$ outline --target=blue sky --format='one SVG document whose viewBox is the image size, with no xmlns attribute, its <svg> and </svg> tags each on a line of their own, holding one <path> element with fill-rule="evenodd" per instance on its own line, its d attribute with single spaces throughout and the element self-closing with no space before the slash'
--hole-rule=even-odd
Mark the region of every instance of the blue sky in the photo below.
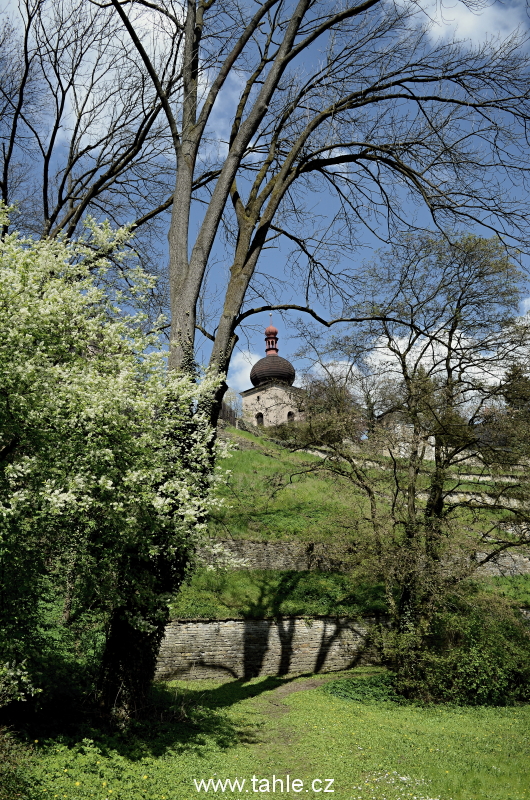
<svg viewBox="0 0 530 800">
<path fill-rule="evenodd" d="M 474 11 L 458 0 L 446 0 L 441 4 L 435 0 L 419 0 L 418 4 L 435 23 L 431 29 L 431 37 L 448 37 L 456 30 L 459 37 L 475 44 L 495 36 L 506 37 L 517 27 L 529 29 L 529 22 L 525 1 L 501 2 L 497 0 L 486 4 L 484 8 Z M 228 378 L 229 386 L 239 391 L 250 387 L 249 374 L 252 364 L 264 355 L 264 340 L 263 331 L 270 319 L 267 312 L 251 318 L 252 325 L 243 331 L 238 331 L 240 338 L 232 363 Z M 218 149 L 221 154 L 228 136 L 233 111 L 241 86 L 235 74 L 229 80 L 213 112 L 212 124 L 218 139 Z M 298 346 L 294 322 L 301 314 L 291 313 L 282 316 L 276 312 L 273 323 L 278 327 L 280 336 L 280 355 L 291 359 L 299 371 L 305 366 L 292 357 Z M 287 249 L 280 247 L 274 250 L 265 251 L 260 259 L 258 268 L 260 272 L 269 274 L 273 279 L 283 275 Z M 364 235 L 361 248 L 343 258 L 350 261 L 350 265 L 369 259 L 380 245 L 375 238 Z M 217 262 L 214 268 L 221 289 L 224 274 L 230 266 L 223 257 L 223 253 L 219 250 L 213 255 Z M 16 0 L 0 0 L 0 10 L 15 12 L 17 5 Z M 303 302 L 298 296 L 283 297 L 280 302 Z M 206 363 L 209 348 L 206 342 L 199 358 Z M 526 298 L 522 310 L 527 311 L 530 307 L 530 298 Z M 315 198 L 315 213 L 318 213 L 318 203 L 323 202 L 322 198 Z M 325 317 L 330 316 L 325 308 L 316 307 Z M 420 215 L 418 220 L 427 226 L 428 220 Z M 411 0 L 396 0 L 401 3 Z"/>
<path fill-rule="evenodd" d="M 525 2 L 493 2 L 474 12 L 457 0 L 450 0 L 442 5 L 437 1 L 420 3 L 435 24 L 432 29 L 431 36 L 449 37 L 455 30 L 459 38 L 466 39 L 472 44 L 478 44 L 492 37 L 504 38 L 516 28 L 529 30 L 529 19 Z M 228 384 L 239 392 L 250 387 L 249 375 L 252 364 L 264 355 L 264 340 L 263 331 L 269 320 L 267 312 L 251 318 L 258 329 L 247 333 L 238 344 L 228 376 Z M 273 323 L 280 329 L 280 355 L 291 359 L 299 372 L 306 366 L 292 357 L 298 346 L 293 320 L 301 315 L 288 313 L 281 316 L 276 312 Z M 272 275 L 281 274 L 285 256 L 280 249 L 272 253 L 265 253 L 260 260 L 259 269 Z M 360 262 L 372 258 L 374 251 L 382 245 L 373 237 L 365 236 L 362 247 L 351 256 Z M 523 314 L 530 309 L 530 297 L 524 300 L 521 307 Z M 427 216 L 420 213 L 418 221 L 428 226 L 429 222 Z M 221 130 L 223 126 L 223 113 L 219 108 L 218 121 Z"/>
</svg>

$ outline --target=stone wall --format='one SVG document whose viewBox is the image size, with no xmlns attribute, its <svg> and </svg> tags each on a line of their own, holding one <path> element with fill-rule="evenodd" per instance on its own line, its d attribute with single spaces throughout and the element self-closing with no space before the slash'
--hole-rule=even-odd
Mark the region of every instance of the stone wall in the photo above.
<svg viewBox="0 0 530 800">
<path fill-rule="evenodd" d="M 222 546 L 219 555 L 206 546 L 199 551 L 200 558 L 213 566 L 223 565 L 224 556 L 232 557 L 237 563 L 237 569 L 265 569 L 303 571 L 317 567 L 317 559 L 325 557 L 324 547 L 320 545 L 315 545 L 297 542 L 271 541 L 227 540 L 217 542 Z"/>
<path fill-rule="evenodd" d="M 260 569 L 300 571 L 318 569 L 325 571 L 341 571 L 340 551 L 334 555 L 331 546 L 320 543 L 311 544 L 300 542 L 234 540 L 211 540 L 221 545 L 221 552 L 217 555 L 208 548 L 203 548 L 201 557 L 207 564 L 223 566 L 228 558 L 233 557 L 237 564 L 237 569 Z M 530 551 L 522 553 L 510 552 L 499 555 L 496 560 L 490 562 L 479 570 L 479 573 L 492 576 L 512 576 L 530 573 Z"/>
<path fill-rule="evenodd" d="M 299 421 L 303 419 L 303 403 L 306 394 L 302 389 L 274 380 L 270 380 L 265 383 L 240 393 L 242 398 L 243 414 L 243 419 L 246 426 L 255 432 L 258 425 L 257 418 L 258 413 L 262 415 L 262 424 L 266 427 L 288 423 L 289 419 L 288 414 L 292 413 L 292 421 Z"/>
<path fill-rule="evenodd" d="M 374 662 L 374 656 L 365 647 L 368 620 L 360 622 L 344 618 L 315 618 L 309 619 L 290 617 L 273 620 L 267 619 L 200 621 L 173 621 L 167 628 L 158 659 L 156 678 L 160 680 L 213 678 L 220 679 L 248 678 L 261 675 L 280 675 L 296 673 L 330 672 L 349 668 L 363 662 Z"/>
<path fill-rule="evenodd" d="M 500 555 L 495 559 L 489 562 L 477 570 L 477 574 L 482 575 L 495 576 L 514 577 L 520 575 L 526 575 L 530 574 L 530 552 L 523 553 L 507 552 Z"/>
</svg>

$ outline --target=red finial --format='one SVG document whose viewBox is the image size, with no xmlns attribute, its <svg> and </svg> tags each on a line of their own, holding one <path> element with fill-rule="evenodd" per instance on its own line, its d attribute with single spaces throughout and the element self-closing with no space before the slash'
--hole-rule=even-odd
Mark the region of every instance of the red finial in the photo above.
<svg viewBox="0 0 530 800">
<path fill-rule="evenodd" d="M 270 322 L 269 326 L 265 330 L 266 352 L 266 356 L 273 355 L 278 355 L 278 348 L 277 344 L 278 338 L 278 329 L 272 325 L 272 313 L 270 313 Z"/>
</svg>

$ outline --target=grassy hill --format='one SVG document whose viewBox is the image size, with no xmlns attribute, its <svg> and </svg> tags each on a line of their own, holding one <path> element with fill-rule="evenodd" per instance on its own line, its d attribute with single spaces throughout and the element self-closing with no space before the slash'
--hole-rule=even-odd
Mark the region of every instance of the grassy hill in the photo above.
<svg viewBox="0 0 530 800">
<path fill-rule="evenodd" d="M 293 452 L 269 439 L 228 427 L 223 434 L 234 449 L 229 457 L 221 462 L 222 467 L 230 472 L 229 482 L 218 490 L 226 505 L 210 520 L 210 533 L 221 538 L 250 539 L 255 541 L 276 539 L 318 542 L 334 541 L 341 532 L 346 533 L 358 519 L 369 514 L 365 495 L 348 482 L 330 474 L 311 470 L 317 467 L 322 460 L 318 455 L 307 452 Z M 517 501 L 517 476 L 506 474 L 492 478 L 472 464 L 463 462 L 459 469 L 452 468 L 445 485 L 446 492 L 454 492 L 461 496 L 493 498 L 500 488 L 506 497 Z M 379 493 L 389 492 L 385 475 L 396 466 L 390 458 L 381 455 L 378 463 L 370 463 L 367 473 L 368 477 L 379 479 Z M 485 528 L 496 519 L 510 519 L 510 515 L 500 509 L 483 510 Z M 428 476 L 420 473 L 418 505 L 425 501 L 422 491 L 422 483 L 427 490 Z M 462 507 L 459 513 L 464 525 L 469 511 Z"/>
<path fill-rule="evenodd" d="M 225 435 L 236 449 L 221 465 L 231 473 L 228 484 L 220 488 L 220 495 L 225 499 L 225 507 L 210 520 L 210 531 L 215 536 L 256 540 L 282 539 L 287 540 L 322 541 L 333 537 L 338 527 L 346 525 L 353 514 L 358 513 L 360 497 L 340 491 L 332 478 L 306 472 L 309 466 L 320 461 L 319 457 L 305 453 L 293 453 L 267 439 L 234 429 L 227 429 Z"/>
<path fill-rule="evenodd" d="M 364 512 L 364 498 L 353 489 L 322 473 L 307 471 L 321 460 L 317 455 L 293 452 L 263 437 L 230 428 L 224 434 L 235 448 L 221 466 L 231 472 L 228 482 L 219 489 L 226 505 L 210 521 L 210 535 L 225 539 L 246 539 L 256 541 L 293 541 L 335 543 L 341 536 L 347 536 L 354 520 Z M 268 570 L 220 571 L 199 569 L 171 604 L 172 618 L 259 618 L 286 615 L 350 615 L 369 614 L 386 610 L 382 586 L 364 584 L 346 574 Z M 483 590 L 500 594 L 515 605 L 530 607 L 530 575 L 512 578 L 489 578 L 482 581 Z"/>
</svg>

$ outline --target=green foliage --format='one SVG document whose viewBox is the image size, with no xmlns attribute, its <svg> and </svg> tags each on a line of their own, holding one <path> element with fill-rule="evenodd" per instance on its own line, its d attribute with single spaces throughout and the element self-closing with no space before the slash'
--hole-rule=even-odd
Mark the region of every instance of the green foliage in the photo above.
<svg viewBox="0 0 530 800">
<path fill-rule="evenodd" d="M 166 369 L 166 354 L 156 350 L 157 338 L 142 331 L 143 318 L 120 309 L 96 284 L 109 265 L 81 242 L 24 240 L 12 233 L 0 243 L 0 447 L 0 657 L 18 662 L 27 657 L 28 670 L 38 670 L 39 651 L 52 650 L 49 634 L 54 627 L 46 617 L 47 603 L 57 609 L 59 595 L 63 606 L 54 621 L 56 627 L 85 628 L 94 612 L 107 623 L 102 679 L 107 703 L 141 694 L 153 673 L 157 650 L 167 619 L 167 599 L 184 577 L 208 507 L 211 481 L 211 428 L 194 408 L 215 389 L 216 381 L 208 378 L 200 385 Z M 99 229 L 100 252 L 121 240 L 105 226 Z M 70 637 L 57 634 L 57 641 L 64 643 Z"/>
<path fill-rule="evenodd" d="M 362 677 L 355 677 L 328 682 L 323 690 L 336 697 L 363 703 L 386 702 L 403 703 L 403 697 L 397 694 L 395 687 L 395 676 L 390 673 L 383 673 Z"/>
<path fill-rule="evenodd" d="M 513 364 L 507 371 L 503 383 L 503 389 L 502 394 L 507 404 L 512 410 L 528 412 L 530 405 L 530 379 L 523 368 L 520 364 Z"/>
<path fill-rule="evenodd" d="M 422 643 L 422 647 L 412 647 L 402 660 L 402 666 L 396 682 L 397 690 L 405 696 L 422 700 L 473 705 L 503 705 L 530 700 L 530 630 L 514 609 L 500 597 L 478 594 L 452 600 L 446 609 L 433 615 L 428 633 Z"/>
<path fill-rule="evenodd" d="M 24 643 L 30 652 L 31 673 L 34 684 L 39 687 L 39 693 L 29 705 L 40 714 L 49 714 L 64 721 L 89 698 L 94 696 L 99 678 L 110 614 L 101 608 L 81 608 L 76 603 L 76 612 L 65 625 L 64 608 L 65 601 L 62 584 L 47 580 L 45 593 L 38 602 L 37 611 L 38 628 L 34 631 L 29 642 Z M 24 717 L 31 709 L 19 708 L 9 710 L 14 718 Z"/>
<path fill-rule="evenodd" d="M 34 789 L 34 783 L 29 774 L 29 769 L 31 762 L 31 749 L 18 741 L 9 731 L 0 727 L 0 800 L 33 800 L 36 796 Z"/>
<path fill-rule="evenodd" d="M 0 666 L 0 708 L 14 701 L 23 701 L 39 692 L 33 685 L 28 671 L 23 663 L 19 665 L 7 662 Z"/>
<path fill-rule="evenodd" d="M 481 582 L 482 588 L 486 591 L 490 591 L 505 598 L 515 606 L 521 608 L 530 608 L 530 574 L 519 575 L 507 577 L 495 576 Z"/>
<path fill-rule="evenodd" d="M 298 616 L 324 615 L 337 616 L 355 616 L 386 611 L 383 586 L 360 585 L 347 575 L 329 573 L 262 570 L 245 570 L 229 572 L 202 569 L 194 573 L 171 604 L 171 616 L 181 618 L 258 618 L 293 615 Z"/>
</svg>

